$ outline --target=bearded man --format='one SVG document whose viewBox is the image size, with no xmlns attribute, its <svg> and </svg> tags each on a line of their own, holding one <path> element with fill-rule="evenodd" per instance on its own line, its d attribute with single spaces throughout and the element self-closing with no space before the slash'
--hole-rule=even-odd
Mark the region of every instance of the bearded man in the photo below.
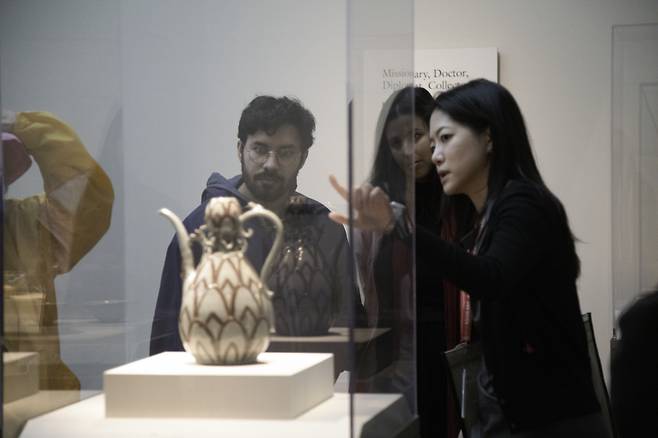
<svg viewBox="0 0 658 438">
<path fill-rule="evenodd" d="M 190 233 L 204 223 L 204 211 L 209 200 L 214 197 L 228 196 L 237 198 L 244 208 L 249 202 L 255 202 L 277 214 L 284 224 L 285 233 L 283 249 L 275 260 L 268 285 L 274 292 L 273 302 L 277 333 L 283 335 L 325 335 L 330 326 L 345 326 L 349 323 L 350 306 L 357 325 L 365 319 L 359 294 L 350 274 L 350 255 L 344 229 L 327 218 L 329 211 L 324 205 L 297 192 L 297 177 L 307 158 L 314 140 L 315 118 L 299 101 L 286 97 L 258 96 L 249 103 L 242 113 L 239 124 L 237 150 L 243 173 L 229 179 L 216 172 L 211 175 L 203 192 L 201 204 L 186 217 L 184 225 Z M 183 349 L 178 330 L 177 320 L 181 304 L 181 260 L 177 239 L 173 238 L 167 251 L 152 327 L 150 354 Z M 256 270 L 260 271 L 272 245 L 274 230 L 263 221 L 255 219 L 245 224 L 255 232 L 249 240 L 246 255 Z M 200 257 L 200 248 L 194 247 L 196 262 Z"/>
</svg>

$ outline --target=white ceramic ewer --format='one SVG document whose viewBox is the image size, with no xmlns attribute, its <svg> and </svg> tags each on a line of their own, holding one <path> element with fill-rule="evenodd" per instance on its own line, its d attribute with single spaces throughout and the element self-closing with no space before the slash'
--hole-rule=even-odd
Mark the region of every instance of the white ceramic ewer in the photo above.
<svg viewBox="0 0 658 438">
<path fill-rule="evenodd" d="M 183 275 L 182 300 L 179 318 L 179 332 L 184 348 L 193 355 L 198 363 L 212 365 L 236 365 L 256 362 L 258 354 L 266 350 L 269 344 L 269 334 L 274 325 L 274 317 L 271 300 L 272 294 L 266 284 L 274 255 L 280 251 L 283 227 L 277 215 L 252 202 L 244 214 L 237 199 L 230 197 L 218 197 L 210 200 L 205 211 L 205 224 L 189 235 L 180 219 L 169 210 L 163 209 L 159 212 L 169 219 L 176 229 L 181 254 Z M 256 216 L 264 217 L 272 222 L 276 230 L 274 243 L 259 275 L 243 254 L 253 230 L 245 230 L 242 223 Z M 202 246 L 201 259 L 195 268 L 191 245 L 195 242 Z"/>
</svg>

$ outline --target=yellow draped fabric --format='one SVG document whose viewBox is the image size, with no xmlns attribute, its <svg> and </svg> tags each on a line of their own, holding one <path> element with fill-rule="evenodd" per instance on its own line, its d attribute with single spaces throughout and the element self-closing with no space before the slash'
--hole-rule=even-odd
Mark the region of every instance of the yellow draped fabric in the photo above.
<svg viewBox="0 0 658 438">
<path fill-rule="evenodd" d="M 86 150 L 74 130 L 48 112 L 24 112 L 17 114 L 12 131 L 24 144 L 28 153 L 39 167 L 43 180 L 44 192 L 24 199 L 6 199 L 4 210 L 4 262 L 5 348 L 9 351 L 31 351 L 39 353 L 40 389 L 79 389 L 79 380 L 60 359 L 57 320 L 58 316 L 54 280 L 57 275 L 68 272 L 99 240 L 109 228 L 114 195 L 111 180 Z"/>
</svg>

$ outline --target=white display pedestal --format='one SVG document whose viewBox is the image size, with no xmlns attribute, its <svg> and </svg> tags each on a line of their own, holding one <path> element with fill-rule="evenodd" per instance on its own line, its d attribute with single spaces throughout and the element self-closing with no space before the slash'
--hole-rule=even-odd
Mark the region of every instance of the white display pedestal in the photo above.
<svg viewBox="0 0 658 438">
<path fill-rule="evenodd" d="M 337 394 L 295 419 L 279 420 L 184 418 L 105 418 L 104 395 L 95 396 L 48 414 L 29 420 L 20 438 L 123 438 L 178 438 L 182 437 L 263 438 L 273 437 L 298 438 L 350 438 L 350 407 L 349 394 Z M 406 401 L 398 394 L 355 394 L 354 399 L 354 437 L 369 438 L 390 438 L 399 436 L 413 420 Z"/>
<path fill-rule="evenodd" d="M 32 352 L 3 352 L 3 371 L 4 375 L 3 402 L 8 403 L 35 394 L 39 389 L 39 357 L 38 353 Z"/>
<path fill-rule="evenodd" d="M 321 353 L 262 353 L 257 364 L 233 366 L 210 366 L 197 364 L 191 354 L 184 352 L 166 352 L 106 371 L 104 375 L 105 407 L 107 417 L 179 417 L 278 419 L 294 418 L 333 396 L 333 359 L 331 354 Z"/>
<path fill-rule="evenodd" d="M 352 339 L 350 339 L 350 329 L 345 327 L 332 327 L 327 334 L 319 336 L 291 336 L 271 335 L 268 352 L 330 353 L 334 354 L 334 377 L 337 378 L 342 371 L 350 370 L 349 356 L 355 352 L 357 363 L 376 363 L 379 368 L 373 369 L 366 367 L 361 368 L 359 377 L 367 377 L 389 365 L 393 359 L 392 334 L 390 328 L 354 328 Z M 376 359 L 372 356 L 378 353 L 379 355 Z"/>
<path fill-rule="evenodd" d="M 3 405 L 3 423 L 2 434 L 3 438 L 18 437 L 20 432 L 29 420 L 50 412 L 62 407 L 74 404 L 82 399 L 98 394 L 98 391 L 58 390 L 41 390 L 34 394 Z M 41 436 L 49 436 L 47 433 Z"/>
</svg>

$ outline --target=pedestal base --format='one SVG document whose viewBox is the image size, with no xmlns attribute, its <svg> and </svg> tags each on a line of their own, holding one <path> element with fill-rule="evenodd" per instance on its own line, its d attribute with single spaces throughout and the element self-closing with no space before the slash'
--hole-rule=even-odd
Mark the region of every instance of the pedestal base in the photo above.
<svg viewBox="0 0 658 438">
<path fill-rule="evenodd" d="M 289 419 L 297 416 L 327 399 L 333 395 L 333 359 L 331 354 L 262 353 L 257 364 L 234 366 L 215 366 L 199 365 L 188 352 L 166 352 L 107 371 L 104 375 L 106 417 L 189 417 L 273 419 Z"/>
<path fill-rule="evenodd" d="M 39 372 L 38 353 L 32 352 L 3 352 L 4 381 L 3 398 L 3 402 L 8 403 L 35 394 L 39 389 Z"/>
</svg>

